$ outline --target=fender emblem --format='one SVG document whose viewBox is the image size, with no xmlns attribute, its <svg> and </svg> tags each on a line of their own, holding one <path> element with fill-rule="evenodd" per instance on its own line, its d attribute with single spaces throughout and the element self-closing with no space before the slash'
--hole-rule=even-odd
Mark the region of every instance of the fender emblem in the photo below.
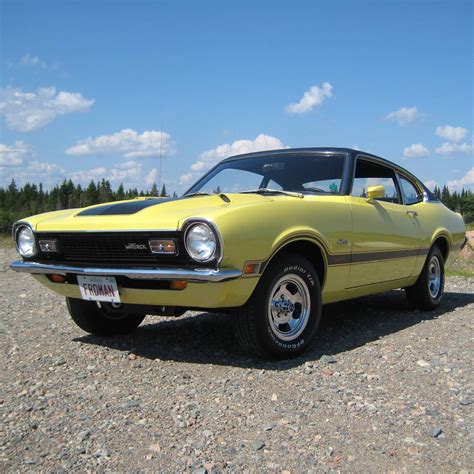
<svg viewBox="0 0 474 474">
<path fill-rule="evenodd" d="M 336 243 L 339 245 L 348 245 L 349 241 L 348 243 L 348 240 L 344 239 L 338 239 Z"/>
</svg>

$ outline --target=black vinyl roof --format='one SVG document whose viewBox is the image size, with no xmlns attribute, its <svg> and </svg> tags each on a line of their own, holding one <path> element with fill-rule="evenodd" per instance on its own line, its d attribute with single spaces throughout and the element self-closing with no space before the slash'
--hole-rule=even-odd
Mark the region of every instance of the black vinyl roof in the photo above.
<svg viewBox="0 0 474 474">
<path fill-rule="evenodd" d="M 356 150 L 347 148 L 329 147 L 307 147 L 305 148 L 288 148 L 255 152 L 248 153 L 231 156 L 221 161 L 221 162 L 225 162 L 256 157 L 274 155 L 282 156 L 287 155 L 300 154 L 323 153 L 337 153 L 350 154 L 361 153 L 360 150 Z M 363 152 L 364 155 L 369 155 L 371 154 Z M 371 155 L 378 159 L 375 155 Z"/>
<path fill-rule="evenodd" d="M 255 152 L 231 156 L 221 161 L 220 163 L 263 156 L 269 156 L 273 155 L 277 156 L 281 156 L 299 154 L 325 153 L 332 154 L 344 154 L 353 156 L 358 155 L 362 155 L 375 158 L 386 162 L 392 165 L 396 165 L 378 156 L 362 151 L 348 148 L 332 147 L 308 147 L 304 148 L 288 148 Z"/>
</svg>

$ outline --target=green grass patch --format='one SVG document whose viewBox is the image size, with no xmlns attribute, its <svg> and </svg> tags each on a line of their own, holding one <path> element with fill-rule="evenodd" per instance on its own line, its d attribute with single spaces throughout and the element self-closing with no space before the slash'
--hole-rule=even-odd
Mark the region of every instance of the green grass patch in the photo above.
<svg viewBox="0 0 474 474">
<path fill-rule="evenodd" d="M 447 277 L 454 276 L 467 277 L 469 278 L 474 277 L 474 272 L 468 270 L 456 269 L 448 269 L 450 270 L 446 270 L 446 275 Z"/>
</svg>

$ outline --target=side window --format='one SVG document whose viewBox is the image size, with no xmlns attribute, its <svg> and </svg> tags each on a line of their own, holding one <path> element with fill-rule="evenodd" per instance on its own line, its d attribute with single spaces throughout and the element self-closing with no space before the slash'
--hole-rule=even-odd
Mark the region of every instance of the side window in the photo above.
<svg viewBox="0 0 474 474">
<path fill-rule="evenodd" d="M 422 196 L 411 181 L 400 175 L 398 175 L 402 194 L 403 196 L 403 200 L 406 205 L 414 204 L 422 201 Z"/>
<path fill-rule="evenodd" d="M 367 188 L 371 186 L 383 185 L 385 189 L 385 196 L 378 198 L 376 200 L 400 204 L 401 200 L 399 194 L 394 171 L 390 168 L 378 164 L 370 161 L 366 161 L 362 159 L 357 159 L 351 195 L 355 197 L 367 197 Z"/>
</svg>

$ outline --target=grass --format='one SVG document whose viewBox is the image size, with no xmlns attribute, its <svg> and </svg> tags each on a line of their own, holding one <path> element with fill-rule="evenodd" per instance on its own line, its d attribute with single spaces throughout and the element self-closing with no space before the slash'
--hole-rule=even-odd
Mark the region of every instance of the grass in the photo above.
<svg viewBox="0 0 474 474">
<path fill-rule="evenodd" d="M 461 269 L 447 269 L 446 272 L 446 276 L 448 277 L 453 276 L 470 277 L 474 277 L 474 272 L 472 271 Z"/>
<path fill-rule="evenodd" d="M 473 222 L 466 224 L 466 230 L 470 231 L 474 231 L 474 222 Z"/>
<path fill-rule="evenodd" d="M 0 234 L 0 248 L 13 248 L 14 246 L 14 244 L 12 238 L 10 234 Z"/>
</svg>

